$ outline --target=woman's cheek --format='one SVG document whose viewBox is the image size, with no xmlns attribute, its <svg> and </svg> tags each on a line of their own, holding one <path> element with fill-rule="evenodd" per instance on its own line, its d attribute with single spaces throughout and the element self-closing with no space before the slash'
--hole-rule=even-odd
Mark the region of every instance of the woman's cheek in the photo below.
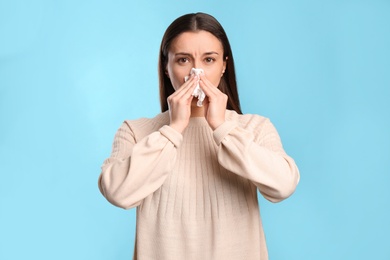
<svg viewBox="0 0 390 260">
<path fill-rule="evenodd" d="M 175 76 L 171 82 L 175 90 L 178 90 L 184 83 L 184 78 L 185 76 L 184 76 L 179 75 Z"/>
<path fill-rule="evenodd" d="M 221 73 L 217 69 L 213 69 L 211 70 L 205 70 L 205 75 L 208 80 L 215 86 L 217 86 L 219 85 Z"/>
<path fill-rule="evenodd" d="M 216 75 L 214 74 L 212 79 L 210 79 L 210 81 L 213 85 L 217 87 L 219 85 L 221 77 L 220 79 L 220 75 Z"/>
</svg>

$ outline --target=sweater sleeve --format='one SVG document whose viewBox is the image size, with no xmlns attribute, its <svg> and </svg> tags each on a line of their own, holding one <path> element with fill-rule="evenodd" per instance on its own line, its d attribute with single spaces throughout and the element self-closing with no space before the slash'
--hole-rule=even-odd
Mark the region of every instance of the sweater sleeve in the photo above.
<svg viewBox="0 0 390 260">
<path fill-rule="evenodd" d="M 143 199 L 155 191 L 161 186 L 172 169 L 176 159 L 177 149 L 180 145 L 182 141 L 182 135 L 170 127 L 166 125 L 162 127 L 158 130 L 146 136 L 137 142 L 131 127 L 125 121 L 115 134 L 111 156 L 104 161 L 98 183 L 99 189 L 109 202 L 119 207 L 126 209 L 138 206 Z"/>
<path fill-rule="evenodd" d="M 238 126 L 238 124 L 232 121 L 227 121 L 217 128 L 214 132 L 214 139 L 218 146 L 218 160 L 221 166 L 234 173 L 250 180 L 257 186 L 261 194 L 268 200 L 272 202 L 278 202 L 290 196 L 295 190 L 300 178 L 299 171 L 293 159 L 286 154 L 283 148 L 279 135 L 271 122 L 267 119 L 259 135 L 255 138 L 254 134 Z"/>
</svg>

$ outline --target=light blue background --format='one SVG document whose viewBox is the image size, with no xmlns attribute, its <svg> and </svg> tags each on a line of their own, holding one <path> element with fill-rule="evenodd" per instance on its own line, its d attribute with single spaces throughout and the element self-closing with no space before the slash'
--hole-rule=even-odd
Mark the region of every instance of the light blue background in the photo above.
<svg viewBox="0 0 390 260">
<path fill-rule="evenodd" d="M 211 13 L 221 22 L 229 36 L 235 57 L 241 102 L 245 113 L 255 113 L 270 117 L 280 133 L 285 149 L 297 162 L 301 172 L 301 181 L 295 194 L 281 204 L 272 204 L 260 198 L 261 209 L 271 260 L 300 259 L 390 259 L 390 187 L 390 0 L 336 0 L 182 1 L 47 1 L 0 0 L 0 7 L 0 239 L 0 259 L 132 259 L 135 225 L 135 210 L 125 211 L 111 205 L 98 193 L 97 182 L 102 162 L 109 155 L 114 134 L 124 119 L 153 116 L 159 112 L 157 72 L 157 58 L 160 41 L 167 26 L 176 18 L 185 13 L 201 11 Z"/>
</svg>

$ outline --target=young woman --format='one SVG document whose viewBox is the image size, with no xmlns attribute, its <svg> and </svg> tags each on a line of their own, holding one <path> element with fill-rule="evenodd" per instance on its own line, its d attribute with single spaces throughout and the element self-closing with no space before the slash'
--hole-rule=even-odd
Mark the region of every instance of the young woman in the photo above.
<svg viewBox="0 0 390 260">
<path fill-rule="evenodd" d="M 162 40 L 159 61 L 160 99 L 162 112 L 155 117 L 124 121 L 114 137 L 112 154 L 103 164 L 99 182 L 100 191 L 112 204 L 126 209 L 137 207 L 137 221 L 134 259 L 170 259 L 219 259 L 269 259 L 259 211 L 257 190 L 269 201 L 278 202 L 288 197 L 294 192 L 299 180 L 299 172 L 293 159 L 285 153 L 277 132 L 270 120 L 261 116 L 241 113 L 236 84 L 233 55 L 225 31 L 215 18 L 202 12 L 179 17 L 168 27 Z M 198 84 L 206 96 L 201 107 L 197 105 L 198 98 L 193 93 Z M 191 74 L 192 68 L 203 69 L 200 75 Z"/>
</svg>

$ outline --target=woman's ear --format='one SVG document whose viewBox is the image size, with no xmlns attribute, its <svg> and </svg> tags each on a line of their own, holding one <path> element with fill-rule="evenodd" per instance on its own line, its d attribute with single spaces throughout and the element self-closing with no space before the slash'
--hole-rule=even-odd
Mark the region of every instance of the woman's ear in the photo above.
<svg viewBox="0 0 390 260">
<path fill-rule="evenodd" d="M 223 62 L 223 69 L 221 73 L 221 77 L 223 77 L 224 72 L 225 73 L 227 62 L 228 57 L 226 57 Z"/>
<path fill-rule="evenodd" d="M 223 72 L 225 72 L 227 64 L 228 56 L 226 56 L 223 63 Z"/>
</svg>

